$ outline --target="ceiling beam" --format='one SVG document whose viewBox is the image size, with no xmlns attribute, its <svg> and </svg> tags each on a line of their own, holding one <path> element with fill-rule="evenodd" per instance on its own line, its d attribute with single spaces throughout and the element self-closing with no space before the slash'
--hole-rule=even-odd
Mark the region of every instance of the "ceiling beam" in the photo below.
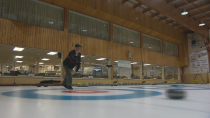
<svg viewBox="0 0 210 118">
<path fill-rule="evenodd" d="M 144 10 L 143 9 L 143 14 L 153 9 L 148 8 Z"/>
<path fill-rule="evenodd" d="M 205 19 L 207 20 L 202 20 L 204 24 L 205 22 L 205 25 L 208 29 L 209 27 L 208 23 L 209 24 L 210 23 L 210 19 Z"/>
<path fill-rule="evenodd" d="M 193 31 L 189 30 L 185 32 L 188 34 L 190 34 L 195 33 Z"/>
<path fill-rule="evenodd" d="M 123 4 L 129 0 L 122 0 L 122 4 Z"/>
<path fill-rule="evenodd" d="M 188 11 L 188 12 L 196 9 L 199 8 L 206 6 L 210 4 L 210 1 L 208 1 L 198 4 L 194 5 L 197 7 L 192 6 L 187 8 L 186 11 Z"/>
<path fill-rule="evenodd" d="M 142 5 L 143 4 L 139 3 L 135 5 L 134 4 L 133 9 L 134 9 Z"/>
<path fill-rule="evenodd" d="M 166 2 L 169 4 L 170 3 L 176 0 L 167 0 Z"/>
<path fill-rule="evenodd" d="M 201 20 L 206 18 L 210 18 L 210 13 L 208 14 L 203 15 L 196 17 L 193 18 L 196 20 Z"/>
<path fill-rule="evenodd" d="M 165 23 L 168 24 L 175 22 L 172 20 L 168 21 Z"/>
<path fill-rule="evenodd" d="M 152 18 L 156 16 L 160 15 L 160 13 L 156 13 L 151 16 Z"/>
<path fill-rule="evenodd" d="M 189 14 L 191 18 L 192 17 L 206 12 L 209 12 L 210 10 L 210 8 L 205 8 L 205 9 L 198 11 L 197 11 L 193 13 Z M 202 12 L 202 13 L 201 13 L 201 12 Z"/>
<path fill-rule="evenodd" d="M 164 15 L 172 19 L 180 24 L 181 24 L 191 30 L 207 38 L 209 38 L 209 33 L 208 29 L 204 27 L 200 27 L 199 28 L 198 23 L 199 22 L 195 21 L 187 16 L 182 16 L 180 11 L 169 5 L 165 2 L 162 0 L 135 0 L 142 3 Z"/>
<path fill-rule="evenodd" d="M 210 25 L 210 22 L 208 22 L 204 25 Z"/>
<path fill-rule="evenodd" d="M 158 20 L 161 21 L 167 19 L 167 17 L 163 17 Z"/>
<path fill-rule="evenodd" d="M 201 21 L 205 22 L 204 23 L 210 22 L 210 19 L 206 19 Z"/>
<path fill-rule="evenodd" d="M 179 8 L 188 4 L 190 3 L 186 1 L 184 3 L 184 1 L 180 3 L 175 5 L 176 8 Z M 194 2 L 199 0 L 192 0 L 189 2 Z"/>
<path fill-rule="evenodd" d="M 174 23 L 172 27 L 177 27 L 181 25 L 177 23 L 175 25 Z"/>
</svg>

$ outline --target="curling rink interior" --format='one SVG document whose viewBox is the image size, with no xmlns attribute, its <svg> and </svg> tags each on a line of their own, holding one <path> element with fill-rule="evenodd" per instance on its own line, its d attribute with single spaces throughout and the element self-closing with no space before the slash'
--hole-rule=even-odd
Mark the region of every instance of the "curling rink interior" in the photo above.
<svg viewBox="0 0 210 118">
<path fill-rule="evenodd" d="M 181 87 L 186 93 L 185 99 L 169 99 L 166 94 L 166 90 L 173 88 L 169 85 L 149 85 L 127 86 L 99 86 L 81 87 L 77 87 L 73 86 L 74 90 L 67 90 L 61 86 L 35 87 L 37 86 L 0 86 L 0 110 L 1 118 L 132 118 L 177 118 L 210 118 L 210 84 L 182 84 Z"/>
</svg>

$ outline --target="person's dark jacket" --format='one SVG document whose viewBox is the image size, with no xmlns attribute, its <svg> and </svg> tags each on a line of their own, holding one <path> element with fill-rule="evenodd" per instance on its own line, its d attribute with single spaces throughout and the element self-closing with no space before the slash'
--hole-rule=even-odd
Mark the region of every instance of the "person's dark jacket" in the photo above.
<svg viewBox="0 0 210 118">
<path fill-rule="evenodd" d="M 67 66 L 68 68 L 73 69 L 76 65 L 77 67 L 76 73 L 79 69 L 80 67 L 81 62 L 80 64 L 81 60 L 81 55 L 80 51 L 76 57 L 76 53 L 75 50 L 71 50 L 73 51 L 70 51 L 68 55 L 64 61 L 63 60 L 63 65 Z"/>
</svg>

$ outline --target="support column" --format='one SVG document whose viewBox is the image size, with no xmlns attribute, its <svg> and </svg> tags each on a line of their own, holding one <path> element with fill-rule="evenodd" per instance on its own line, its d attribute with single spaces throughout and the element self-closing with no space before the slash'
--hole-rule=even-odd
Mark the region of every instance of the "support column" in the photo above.
<svg viewBox="0 0 210 118">
<path fill-rule="evenodd" d="M 141 61 L 140 64 L 141 62 L 140 67 L 140 80 L 143 80 L 144 77 L 142 77 L 143 73 L 143 65 Z"/>
<path fill-rule="evenodd" d="M 113 67 L 110 67 L 108 70 L 108 74 L 111 74 L 107 76 L 109 77 L 108 78 L 112 80 L 113 78 L 114 64 L 113 61 L 113 23 L 111 22 L 109 22 L 109 28 L 110 40 L 112 49 L 111 52 L 111 57 L 109 61 L 109 65 L 112 65 Z"/>
<path fill-rule="evenodd" d="M 210 79 L 209 75 L 210 71 L 210 51 L 208 51 L 208 55 L 209 63 L 209 72 L 206 74 L 208 74 L 207 78 L 208 76 L 207 80 L 207 83 L 210 83 Z M 208 43 L 209 41 L 208 45 L 210 45 L 210 28 L 209 31 L 209 40 Z"/>
<path fill-rule="evenodd" d="M 36 61 L 35 74 L 38 74 L 39 72 L 39 56 L 38 58 L 37 56 Z"/>
<path fill-rule="evenodd" d="M 0 75 L 1 77 L 2 69 L 2 64 L 0 64 Z"/>
<path fill-rule="evenodd" d="M 109 78 L 113 79 L 113 67 L 109 67 L 111 68 L 105 67 L 107 68 L 108 68 L 108 79 Z M 112 64 L 111 63 L 111 59 L 108 60 L 108 65 L 114 65 Z"/>
<path fill-rule="evenodd" d="M 144 65 L 143 52 L 144 51 L 143 48 L 143 35 L 144 34 L 140 33 L 140 41 L 141 55 L 141 61 L 142 59 L 141 68 L 141 79 L 144 80 L 144 73 L 145 75 L 144 70 Z"/>
<path fill-rule="evenodd" d="M 181 80 L 181 68 L 178 68 L 178 80 Z"/>
<path fill-rule="evenodd" d="M 142 61 L 142 80 L 144 80 L 144 74 L 145 76 L 144 69 L 144 63 Z"/>
<path fill-rule="evenodd" d="M 162 70 L 162 80 L 165 80 L 165 65 L 163 65 Z"/>
<path fill-rule="evenodd" d="M 64 8 L 64 27 L 63 28 L 65 29 L 62 29 L 66 32 L 68 32 L 68 24 L 69 10 L 66 8 Z"/>
<path fill-rule="evenodd" d="M 162 43 L 162 52 L 164 55 L 164 41 L 162 40 L 161 39 Z"/>
</svg>

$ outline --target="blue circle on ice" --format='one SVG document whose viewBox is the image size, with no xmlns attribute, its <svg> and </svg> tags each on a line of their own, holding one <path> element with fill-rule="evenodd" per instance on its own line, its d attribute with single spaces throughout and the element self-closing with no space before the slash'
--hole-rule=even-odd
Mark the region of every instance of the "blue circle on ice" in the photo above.
<svg viewBox="0 0 210 118">
<path fill-rule="evenodd" d="M 169 90 L 174 89 L 172 90 L 176 89 L 179 90 L 177 89 L 181 90 L 179 89 L 184 90 L 210 90 L 210 88 L 204 87 L 192 86 L 180 85 L 176 86 L 178 85 L 172 85 L 168 86 L 164 86 L 164 87 L 159 86 L 151 87 L 152 86 L 148 87 L 144 88 L 146 87 L 130 87 L 128 88 L 142 89 L 140 90 L 147 89 L 152 89 L 159 90 L 157 89 L 162 90 L 166 90 L 171 89 Z M 193 88 L 188 88 L 188 87 L 192 87 Z"/>
<path fill-rule="evenodd" d="M 125 91 L 129 91 L 134 92 L 130 94 L 114 95 L 96 96 L 75 96 L 57 95 L 50 95 L 40 94 L 34 93 L 38 91 L 51 90 L 60 90 L 62 91 L 64 89 L 40 89 L 42 90 L 37 89 L 33 89 L 31 90 L 25 90 L 11 91 L 2 93 L 2 95 L 13 97 L 27 98 L 32 99 L 42 99 L 59 100 L 109 100 L 124 99 L 128 99 L 139 98 L 146 97 L 157 96 L 162 94 L 161 92 L 153 91 L 138 90 L 124 89 L 100 89 L 103 90 L 110 90 L 108 91 L 116 90 Z M 89 88 L 88 90 L 90 90 Z"/>
</svg>

